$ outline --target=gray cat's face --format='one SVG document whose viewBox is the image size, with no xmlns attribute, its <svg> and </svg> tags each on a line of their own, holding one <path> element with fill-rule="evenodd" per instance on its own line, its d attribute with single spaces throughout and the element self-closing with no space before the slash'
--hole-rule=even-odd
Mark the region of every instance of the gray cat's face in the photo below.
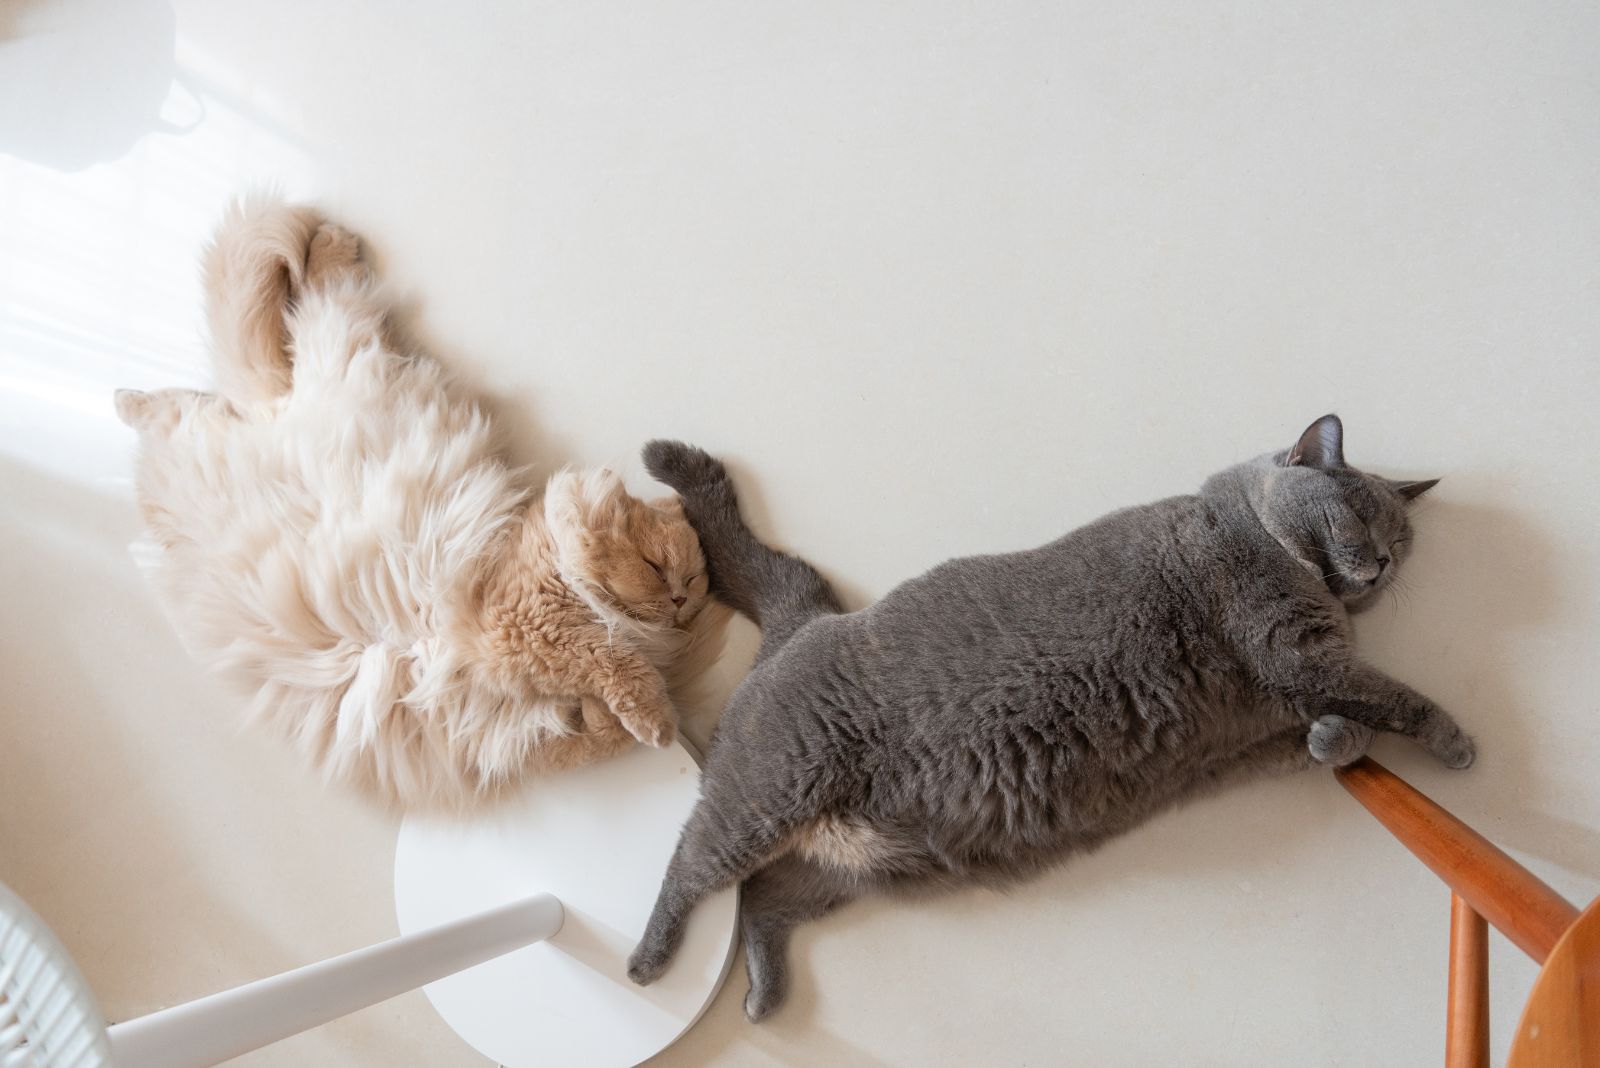
<svg viewBox="0 0 1600 1068">
<path fill-rule="evenodd" d="M 1359 471 L 1345 464 L 1342 449 L 1342 425 L 1336 415 L 1327 415 L 1311 424 L 1294 447 L 1273 457 L 1264 475 L 1258 507 L 1263 523 L 1285 548 L 1351 610 L 1366 606 L 1392 579 L 1410 551 L 1412 532 L 1408 514 L 1409 504 L 1438 481 L 1396 482 Z"/>
</svg>

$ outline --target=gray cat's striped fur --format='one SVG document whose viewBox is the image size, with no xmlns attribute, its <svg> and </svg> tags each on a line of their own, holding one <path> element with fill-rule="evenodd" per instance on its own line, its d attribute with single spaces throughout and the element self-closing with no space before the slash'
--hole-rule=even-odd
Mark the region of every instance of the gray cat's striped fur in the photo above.
<svg viewBox="0 0 1600 1068">
<path fill-rule="evenodd" d="M 1377 728 L 1410 735 L 1453 768 L 1472 762 L 1472 742 L 1434 702 L 1362 663 L 1353 650 L 1346 611 L 1371 601 L 1410 551 L 1407 504 L 1433 482 L 1395 483 L 1345 465 L 1340 421 L 1329 415 L 1311 425 L 1293 448 L 1222 471 L 1195 494 L 1119 511 L 1035 550 L 950 561 L 900 586 L 864 611 L 845 614 L 827 584 L 808 564 L 760 544 L 738 516 L 734 490 L 721 463 L 689 445 L 653 441 L 644 452 L 651 473 L 678 491 L 706 552 L 715 592 L 762 626 L 757 664 L 729 702 L 708 754 L 699 802 L 685 829 L 628 974 L 646 984 L 666 969 L 692 907 L 712 891 L 743 880 L 742 921 L 750 981 L 746 1015 L 759 1021 L 786 995 L 786 946 L 792 928 L 868 891 L 1018 879 L 1096 845 L 1222 779 L 1359 757 Z"/>
</svg>

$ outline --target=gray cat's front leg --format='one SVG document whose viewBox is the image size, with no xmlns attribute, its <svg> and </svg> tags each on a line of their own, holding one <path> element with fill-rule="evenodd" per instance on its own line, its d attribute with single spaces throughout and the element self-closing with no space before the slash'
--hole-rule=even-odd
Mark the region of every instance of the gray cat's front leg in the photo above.
<svg viewBox="0 0 1600 1068">
<path fill-rule="evenodd" d="M 1403 734 L 1425 746 L 1448 767 L 1460 769 L 1470 766 L 1475 758 L 1475 744 L 1445 711 L 1427 697 L 1367 666 L 1356 664 L 1317 673 L 1313 683 L 1296 694 L 1297 702 L 1308 718 L 1342 717 L 1360 726 Z M 1335 725 L 1329 725 L 1330 746 Z"/>
</svg>

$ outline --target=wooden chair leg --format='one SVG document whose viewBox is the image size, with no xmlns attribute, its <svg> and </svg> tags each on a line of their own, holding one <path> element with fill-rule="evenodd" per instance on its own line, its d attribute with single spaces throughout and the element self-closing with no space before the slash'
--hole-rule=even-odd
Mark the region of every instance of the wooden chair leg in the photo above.
<svg viewBox="0 0 1600 1068">
<path fill-rule="evenodd" d="M 1447 1024 L 1445 1066 L 1449 1068 L 1489 1068 L 1489 1048 L 1488 938 L 1486 921 L 1459 895 L 1452 893 L 1449 956 Z"/>
</svg>

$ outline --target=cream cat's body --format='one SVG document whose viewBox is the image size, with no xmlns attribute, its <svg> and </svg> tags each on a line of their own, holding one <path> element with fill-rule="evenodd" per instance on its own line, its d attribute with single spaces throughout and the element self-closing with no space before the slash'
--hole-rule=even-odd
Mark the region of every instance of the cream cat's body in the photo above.
<svg viewBox="0 0 1600 1068">
<path fill-rule="evenodd" d="M 706 589 L 698 543 L 674 506 L 638 502 L 609 471 L 558 475 L 537 495 L 499 458 L 488 417 L 426 358 L 396 353 L 386 338 L 386 314 L 351 236 L 304 210 L 256 201 L 230 215 L 207 258 L 208 293 L 221 396 L 181 391 L 118 394 L 118 414 L 141 431 L 139 494 L 157 590 L 191 652 L 252 690 L 251 712 L 286 736 L 329 777 L 410 807 L 457 808 L 494 793 L 533 770 L 579 764 L 617 752 L 637 737 L 655 745 L 672 740 L 675 722 L 662 671 L 692 670 L 685 653 L 715 651 L 713 613 L 690 635 Z"/>
</svg>

